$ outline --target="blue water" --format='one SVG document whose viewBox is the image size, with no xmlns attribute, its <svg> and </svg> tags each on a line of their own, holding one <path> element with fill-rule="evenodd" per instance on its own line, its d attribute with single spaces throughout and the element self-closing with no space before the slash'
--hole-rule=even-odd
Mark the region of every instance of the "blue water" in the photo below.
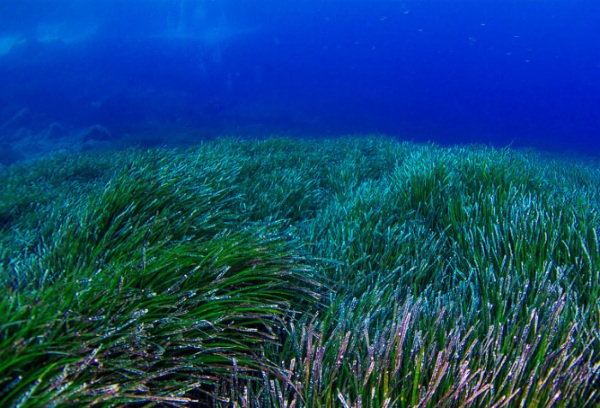
<svg viewBox="0 0 600 408">
<path fill-rule="evenodd" d="M 251 136 L 285 135 L 298 136 L 334 136 L 352 133 L 383 133 L 403 139 L 451 144 L 477 143 L 599 155 L 600 151 L 600 1 L 555 0 L 408 0 L 402 1 L 232 0 L 213 1 L 171 0 L 0 0 L 0 163 L 10 163 L 62 149 L 94 149 L 112 145 L 186 143 L 228 135 Z"/>
</svg>

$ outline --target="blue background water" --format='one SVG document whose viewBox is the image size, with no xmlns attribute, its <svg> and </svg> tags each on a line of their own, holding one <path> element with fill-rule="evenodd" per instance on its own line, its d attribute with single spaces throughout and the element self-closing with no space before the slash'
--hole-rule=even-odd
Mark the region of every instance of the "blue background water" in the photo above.
<svg viewBox="0 0 600 408">
<path fill-rule="evenodd" d="M 0 156 L 5 164 L 58 148 L 91 148 L 119 142 L 143 144 L 183 143 L 224 135 L 265 135 L 326 136 L 354 133 L 383 133 L 414 141 L 430 140 L 444 144 L 481 143 L 600 154 L 600 1 L 555 0 L 474 0 L 336 1 L 228 0 L 214 1 L 172 0 L 0 0 Z"/>
</svg>

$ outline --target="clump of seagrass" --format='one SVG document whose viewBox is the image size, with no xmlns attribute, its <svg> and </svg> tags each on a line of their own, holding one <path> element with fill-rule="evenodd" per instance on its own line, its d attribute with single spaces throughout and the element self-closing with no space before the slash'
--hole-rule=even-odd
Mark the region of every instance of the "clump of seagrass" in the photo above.
<svg viewBox="0 0 600 408">
<path fill-rule="evenodd" d="M 134 157 L 132 164 L 85 197 L 73 197 L 65 203 L 72 211 L 63 219 L 53 219 L 54 234 L 40 243 L 34 256 L 15 262 L 9 295 L 1 299 L 0 405 L 43 406 L 60 404 L 149 403 L 184 404 L 196 400 L 223 399 L 211 394 L 225 385 L 247 386 L 272 368 L 262 349 L 279 342 L 292 312 L 314 302 L 311 285 L 303 275 L 308 272 L 306 260 L 278 225 L 240 223 L 228 208 L 236 199 L 229 186 L 239 170 L 233 163 L 154 152 Z M 19 276 L 18 271 L 26 268 L 27 276 Z"/>
<path fill-rule="evenodd" d="M 382 137 L 352 137 L 333 140 L 298 140 L 275 138 L 260 141 L 225 139 L 185 151 L 123 152 L 111 160 L 99 155 L 100 170 L 92 172 L 92 157 L 56 173 L 34 167 L 10 174 L 10 182 L 0 193 L 0 285 L 10 295 L 0 299 L 0 404 L 28 406 L 60 404 L 141 405 L 239 407 L 427 407 L 598 406 L 600 377 L 600 167 L 592 160 L 576 161 L 529 152 L 473 146 L 448 148 L 400 142 Z M 36 195 L 31 182 L 40 178 L 53 194 Z M 39 205 L 28 206 L 28 197 L 39 197 Z M 76 167 L 88 176 L 75 178 Z"/>
</svg>

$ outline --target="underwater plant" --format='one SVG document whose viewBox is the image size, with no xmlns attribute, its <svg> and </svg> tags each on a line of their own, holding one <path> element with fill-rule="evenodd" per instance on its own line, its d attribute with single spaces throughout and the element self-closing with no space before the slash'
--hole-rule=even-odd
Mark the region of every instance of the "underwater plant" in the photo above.
<svg viewBox="0 0 600 408">
<path fill-rule="evenodd" d="M 0 406 L 124 405 L 149 406 L 331 407 L 596 406 L 600 403 L 600 262 L 599 239 L 600 167 L 592 161 L 584 162 L 527 151 L 473 146 L 443 148 L 432 144 L 420 145 L 377 136 L 300 141 L 281 137 L 258 140 L 225 139 L 186 149 L 134 150 L 52 158 L 2 170 L 6 182 L 0 189 L 0 285 L 4 295 L 0 300 Z"/>
</svg>

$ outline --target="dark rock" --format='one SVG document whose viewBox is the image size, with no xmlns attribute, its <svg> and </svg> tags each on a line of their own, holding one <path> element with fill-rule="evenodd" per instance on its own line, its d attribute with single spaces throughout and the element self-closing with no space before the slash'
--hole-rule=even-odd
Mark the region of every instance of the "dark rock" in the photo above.
<svg viewBox="0 0 600 408">
<path fill-rule="evenodd" d="M 13 115 L 6 121 L 0 125 L 0 129 L 6 131 L 14 131 L 20 128 L 26 127 L 24 128 L 30 127 L 32 120 L 32 116 L 31 111 L 27 108 L 22 108 L 17 112 Z"/>
<path fill-rule="evenodd" d="M 112 134 L 104 127 L 100 125 L 94 125 L 84 130 L 82 134 L 82 142 L 93 141 L 110 141 L 112 138 Z"/>
<path fill-rule="evenodd" d="M 0 164 L 7 166 L 9 166 L 17 162 L 24 160 L 25 158 L 24 154 L 19 151 L 15 149 L 9 144 L 0 144 Z"/>
<path fill-rule="evenodd" d="M 68 132 L 62 124 L 58 122 L 53 122 L 49 127 L 47 131 L 47 138 L 50 139 L 58 139 L 66 137 L 68 134 Z"/>
</svg>

